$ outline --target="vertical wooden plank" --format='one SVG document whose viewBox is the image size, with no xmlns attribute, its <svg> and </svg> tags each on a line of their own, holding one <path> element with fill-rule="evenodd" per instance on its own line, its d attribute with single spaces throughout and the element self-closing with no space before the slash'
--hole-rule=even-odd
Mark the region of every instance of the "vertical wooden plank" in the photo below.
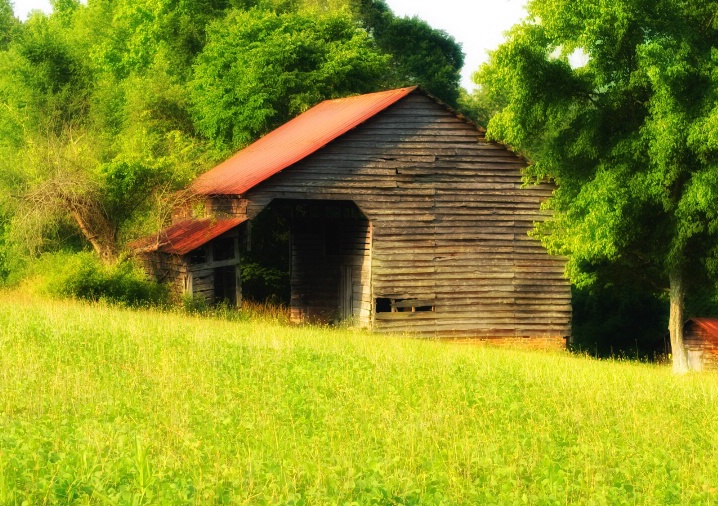
<svg viewBox="0 0 718 506">
<path fill-rule="evenodd" d="M 193 290 L 193 277 L 192 272 L 187 272 L 186 276 L 185 277 L 184 289 L 184 293 L 190 295 L 190 296 L 194 295 Z"/>
<path fill-rule="evenodd" d="M 340 321 L 346 321 L 351 319 L 353 315 L 353 286 L 352 265 L 343 265 L 340 267 L 339 286 L 339 299 L 340 301 L 339 308 Z"/>
</svg>

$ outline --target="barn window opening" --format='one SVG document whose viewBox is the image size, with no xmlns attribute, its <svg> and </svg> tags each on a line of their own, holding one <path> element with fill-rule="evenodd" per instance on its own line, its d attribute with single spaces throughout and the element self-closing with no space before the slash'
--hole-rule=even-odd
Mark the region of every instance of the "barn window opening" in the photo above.
<svg viewBox="0 0 718 506">
<path fill-rule="evenodd" d="M 220 261 L 231 260 L 235 258 L 235 239 L 232 237 L 228 238 L 224 238 L 216 239 L 213 243 L 213 261 Z"/>
<path fill-rule="evenodd" d="M 375 305 L 375 312 L 380 313 L 391 312 L 392 308 L 391 307 L 391 299 L 387 298 L 377 298 Z"/>
<path fill-rule="evenodd" d="M 191 265 L 203 264 L 207 262 L 207 253 L 205 247 L 200 247 L 190 252 L 189 259 Z"/>
<path fill-rule="evenodd" d="M 415 312 L 429 312 L 436 311 L 432 300 L 410 299 L 375 298 L 375 313 L 402 312 L 412 313 Z"/>
</svg>

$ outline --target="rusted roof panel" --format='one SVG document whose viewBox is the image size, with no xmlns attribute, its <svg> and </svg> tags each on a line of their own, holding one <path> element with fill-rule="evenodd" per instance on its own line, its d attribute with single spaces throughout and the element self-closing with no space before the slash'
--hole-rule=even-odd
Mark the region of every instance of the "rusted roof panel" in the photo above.
<svg viewBox="0 0 718 506">
<path fill-rule="evenodd" d="M 691 322 L 691 321 L 695 323 L 703 329 L 708 332 L 713 336 L 718 338 L 718 318 L 691 318 L 685 323 Z"/>
<path fill-rule="evenodd" d="M 367 120 L 414 91 L 416 87 L 404 88 L 340 99 L 324 101 L 268 134 L 195 180 L 192 187 L 197 193 L 211 195 L 238 195 L 244 193 L 266 179 L 315 152 L 333 140 Z"/>
<path fill-rule="evenodd" d="M 130 244 L 130 248 L 138 252 L 152 252 L 157 251 L 170 254 L 184 255 L 208 242 L 244 222 L 247 218 L 214 219 L 209 218 L 198 220 L 188 220 L 177 223 L 153 235 L 137 240 Z"/>
</svg>

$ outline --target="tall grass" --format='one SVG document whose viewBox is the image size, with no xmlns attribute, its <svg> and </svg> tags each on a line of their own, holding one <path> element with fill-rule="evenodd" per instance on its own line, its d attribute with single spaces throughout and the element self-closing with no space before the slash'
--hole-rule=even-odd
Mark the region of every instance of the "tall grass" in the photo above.
<svg viewBox="0 0 718 506">
<path fill-rule="evenodd" d="M 675 377 L 666 368 L 626 362 L 603 362 L 562 354 L 535 353 L 370 335 L 357 331 L 281 325 L 266 319 L 238 322 L 144 310 L 138 311 L 81 303 L 24 299 L 16 293 L 0 294 L 0 504 L 659 504 L 712 504 L 718 502 L 718 379 L 710 374 Z"/>
</svg>

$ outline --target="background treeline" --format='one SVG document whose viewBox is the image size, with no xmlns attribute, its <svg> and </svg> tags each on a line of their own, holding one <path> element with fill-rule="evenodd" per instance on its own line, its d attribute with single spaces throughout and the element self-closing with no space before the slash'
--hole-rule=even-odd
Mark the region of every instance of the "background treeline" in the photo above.
<svg viewBox="0 0 718 506">
<path fill-rule="evenodd" d="M 52 15 L 36 12 L 24 23 L 14 18 L 10 0 L 0 0 L 0 282 L 10 284 L 44 277 L 43 286 L 52 293 L 133 303 L 161 301 L 166 295 L 126 261 L 125 245 L 131 240 L 157 230 L 168 223 L 172 209 L 183 196 L 181 191 L 196 175 L 322 100 L 416 84 L 483 124 L 506 104 L 481 88 L 469 94 L 458 85 L 464 56 L 454 38 L 419 19 L 396 17 L 382 0 L 151 0 L 54 0 Z M 589 291 L 575 291 L 575 342 L 593 353 L 648 354 L 663 347 L 667 302 L 651 288 L 626 287 L 613 280 Z M 244 259 L 245 286 L 262 299 L 282 300 L 287 297 L 280 244 L 286 231 L 269 215 L 254 226 L 252 253 Z M 713 301 L 710 289 L 700 302 Z M 270 230 L 283 230 L 274 238 Z"/>
<path fill-rule="evenodd" d="M 60 248 L 81 248 L 89 244 L 107 264 L 118 258 L 126 241 L 164 225 L 179 190 L 201 171 L 324 99 L 418 83 L 452 105 L 457 102 L 463 54 L 454 39 L 417 19 L 396 18 L 382 1 L 325 2 L 306 0 L 222 0 L 96 1 L 56 0 L 51 16 L 36 12 L 23 24 L 14 18 L 9 0 L 0 0 L 0 205 L 3 255 L 0 270 L 7 276 L 23 259 Z"/>
</svg>

